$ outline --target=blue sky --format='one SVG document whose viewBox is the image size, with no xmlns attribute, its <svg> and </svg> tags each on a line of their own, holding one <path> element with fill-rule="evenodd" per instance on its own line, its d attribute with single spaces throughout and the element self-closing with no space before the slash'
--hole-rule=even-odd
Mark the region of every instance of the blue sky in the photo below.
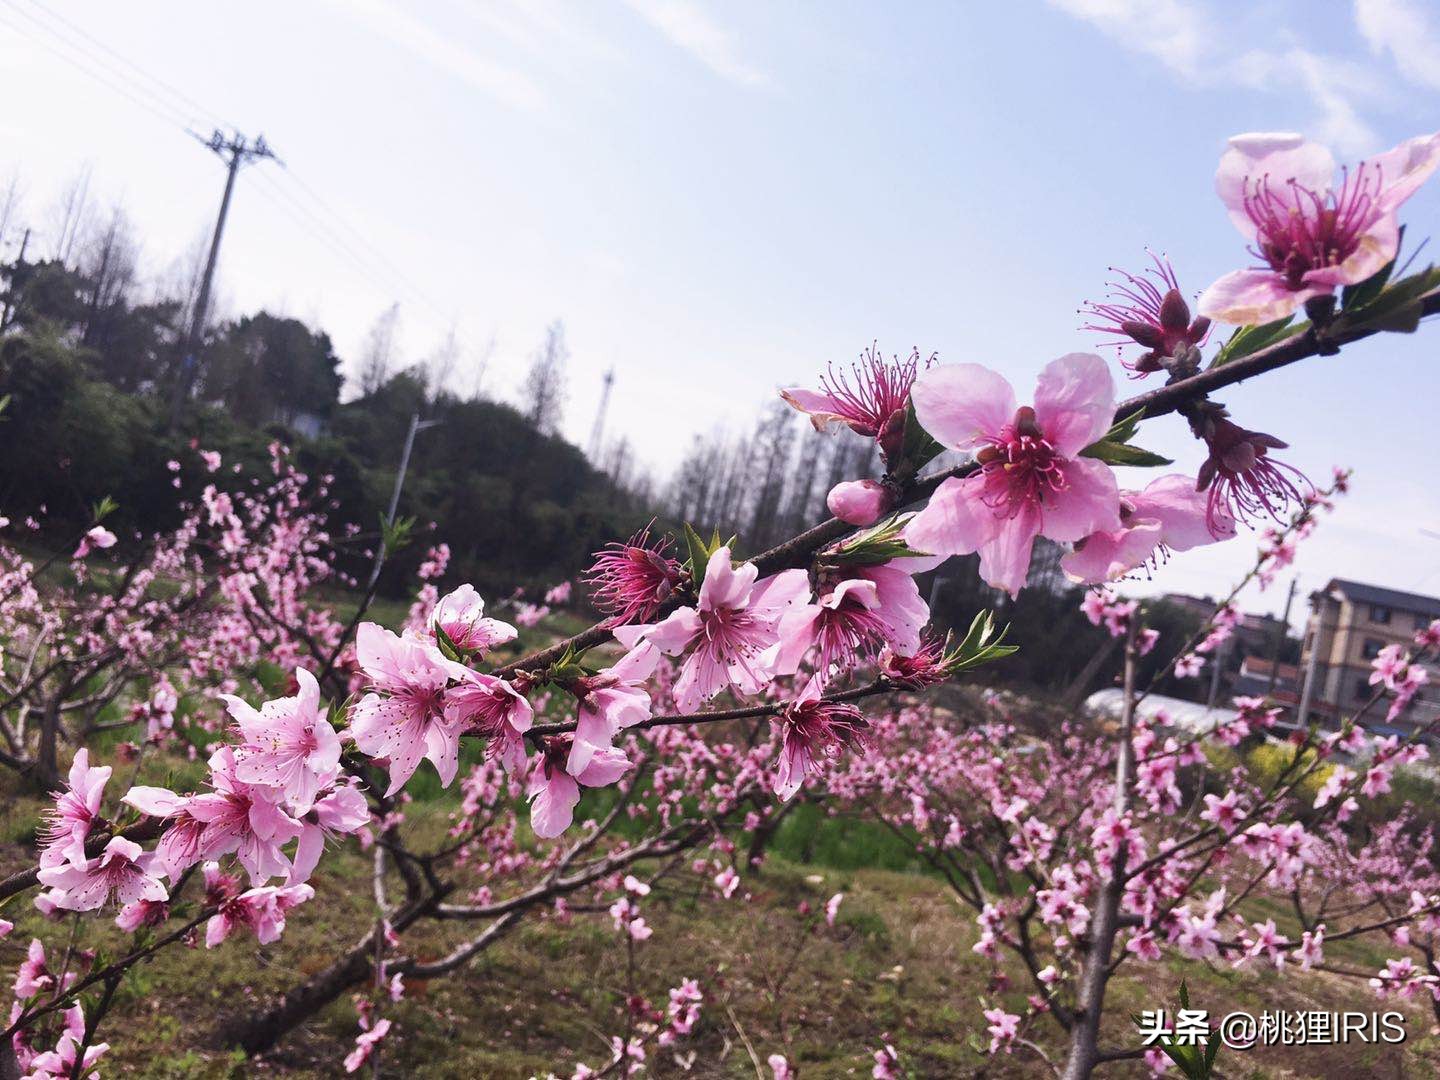
<svg viewBox="0 0 1440 1080">
<path fill-rule="evenodd" d="M 88 160 L 98 203 L 121 202 L 145 241 L 145 267 L 162 274 L 209 230 L 222 178 L 219 163 L 180 129 L 223 121 L 266 135 L 287 163 L 256 165 L 241 180 L 222 261 L 223 311 L 268 307 L 322 324 L 352 361 L 370 324 L 394 299 L 401 302 L 404 355 L 418 360 L 453 326 L 467 351 L 456 380 L 468 387 L 485 352 L 485 391 L 510 396 L 547 321 L 564 318 L 573 351 L 567 431 L 584 444 L 606 367 L 618 371 L 610 421 L 662 476 L 695 431 L 745 423 L 779 385 L 801 382 L 872 341 L 1000 368 L 1025 392 L 1044 362 L 1094 342 L 1077 329 L 1076 305 L 1102 293 L 1107 265 L 1142 266 L 1147 244 L 1168 253 L 1189 292 L 1249 260 L 1212 191 L 1214 165 L 1228 135 L 1252 129 L 1304 131 L 1354 158 L 1440 125 L 1440 9 L 1411 0 L 1242 5 L 1181 0 L 1054 0 L 1004 4 L 718 3 L 678 0 L 596 3 L 361 0 L 257 1 L 238 9 L 156 0 L 145 5 L 9 0 L 0 9 L 0 64 L 18 106 L 0 118 L 1 176 L 18 169 L 42 252 L 54 194 Z M 1440 593 L 1440 527 L 1433 415 L 1440 396 L 1440 329 L 1386 338 L 1224 393 L 1238 421 L 1290 440 L 1289 460 L 1323 478 L 1333 462 L 1357 468 L 1356 491 L 1302 557 L 1303 588 L 1336 574 Z M 1216 591 L 1250 558 L 1249 542 L 1179 556 L 1156 585 Z M 1143 440 L 1193 471 L 1200 459 L 1179 421 L 1147 424 Z M 148 109 L 86 74 L 110 71 L 97 39 L 151 77 L 127 85 Z M 1412 236 L 1430 236 L 1440 218 L 1440 180 L 1408 204 Z"/>
</svg>

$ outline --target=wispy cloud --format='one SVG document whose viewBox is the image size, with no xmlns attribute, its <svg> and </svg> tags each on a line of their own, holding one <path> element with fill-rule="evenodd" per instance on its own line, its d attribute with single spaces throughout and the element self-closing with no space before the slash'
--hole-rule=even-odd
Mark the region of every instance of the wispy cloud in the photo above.
<svg viewBox="0 0 1440 1080">
<path fill-rule="evenodd" d="M 1051 0 L 1052 6 L 1093 25 L 1128 48 L 1155 58 L 1176 73 L 1188 79 L 1200 79 L 1206 51 L 1206 19 L 1199 9 L 1180 0 Z"/>
<path fill-rule="evenodd" d="M 1358 27 L 1373 51 L 1379 54 L 1389 53 L 1402 76 L 1418 85 L 1440 90 L 1440 31 L 1431 22 L 1423 8 L 1409 0 L 1355 0 L 1355 18 Z"/>
<path fill-rule="evenodd" d="M 1357 103 L 1378 96 L 1381 84 L 1377 77 L 1362 65 L 1316 52 L 1301 44 L 1248 50 L 1237 54 L 1233 49 L 1233 32 L 1218 25 L 1207 7 L 1192 0 L 1049 0 L 1053 7 L 1092 25 L 1127 48 L 1156 59 L 1184 81 L 1199 86 L 1237 85 L 1275 94 L 1297 91 L 1305 93 L 1317 112 L 1309 134 L 1330 143 L 1343 153 L 1363 153 L 1377 148 L 1378 136 L 1364 119 Z M 1357 0 L 1357 6 L 1403 7 L 1407 0 Z"/>
<path fill-rule="evenodd" d="M 738 54 L 733 35 L 713 20 L 707 11 L 694 0 L 627 0 L 630 7 L 678 47 L 688 52 L 717 74 L 741 86 L 758 87 L 768 85 L 771 80 L 765 73 L 749 64 Z"/>
<path fill-rule="evenodd" d="M 497 63 L 461 42 L 445 36 L 392 0 L 336 0 L 335 7 L 362 22 L 376 34 L 404 48 L 428 65 L 444 71 L 478 89 L 505 105 L 520 109 L 536 109 L 546 101 L 540 87 L 525 74 Z"/>
</svg>

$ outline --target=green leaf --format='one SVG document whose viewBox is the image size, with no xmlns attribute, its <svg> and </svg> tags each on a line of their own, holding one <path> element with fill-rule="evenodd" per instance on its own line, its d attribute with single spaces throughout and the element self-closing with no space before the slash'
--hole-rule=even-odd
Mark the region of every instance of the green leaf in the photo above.
<svg viewBox="0 0 1440 1080">
<path fill-rule="evenodd" d="M 92 521 L 98 523 L 118 509 L 118 503 L 108 494 L 93 505 L 92 510 Z"/>
<path fill-rule="evenodd" d="M 1101 440 L 1081 450 L 1081 456 L 1091 457 L 1113 465 L 1121 465 L 1141 467 L 1153 467 L 1171 464 L 1172 460 L 1144 449 L 1127 444 Z"/>
<path fill-rule="evenodd" d="M 1393 258 L 1369 278 L 1354 285 L 1346 285 L 1342 291 L 1342 310 L 1346 312 L 1363 307 L 1378 297 L 1394 271 L 1396 260 Z M 1403 242 L 1404 226 L 1400 226 L 1400 241 Z"/>
<path fill-rule="evenodd" d="M 391 522 L 382 514 L 380 518 L 380 529 L 382 552 L 387 559 L 410 543 L 412 535 L 417 520 L 414 516 L 398 518 Z"/>
<path fill-rule="evenodd" d="M 1146 410 L 1142 407 L 1112 426 L 1099 442 L 1128 443 L 1134 436 L 1138 430 L 1138 426 Z"/>
<path fill-rule="evenodd" d="M 688 522 L 683 525 L 684 538 L 688 549 L 692 581 L 697 592 L 703 582 L 710 552 L 705 543 L 693 527 Z"/>
<path fill-rule="evenodd" d="M 1346 329 L 1357 330 L 1361 329 L 1408 333 L 1415 331 L 1423 314 L 1422 297 L 1440 287 L 1440 268 L 1431 266 L 1384 288 L 1367 302 L 1346 305 L 1343 316 L 1343 325 Z"/>
<path fill-rule="evenodd" d="M 908 517 L 893 515 L 861 531 L 835 545 L 822 556 L 824 561 L 836 565 L 878 565 L 886 563 L 893 559 L 909 557 L 924 554 L 909 547 L 902 536 Z"/>
<path fill-rule="evenodd" d="M 931 436 L 918 421 L 912 398 L 907 403 L 902 450 L 902 458 L 911 475 L 917 472 L 942 452 L 945 448 Z"/>
<path fill-rule="evenodd" d="M 1291 326 L 1294 315 L 1264 324 L 1241 327 L 1234 332 L 1212 361 L 1210 367 L 1215 368 L 1252 354 L 1305 330 L 1310 326 L 1306 320 Z"/>
<path fill-rule="evenodd" d="M 460 662 L 462 658 L 462 652 L 441 624 L 434 622 L 433 629 L 437 644 L 443 655 L 451 661 Z"/>
</svg>

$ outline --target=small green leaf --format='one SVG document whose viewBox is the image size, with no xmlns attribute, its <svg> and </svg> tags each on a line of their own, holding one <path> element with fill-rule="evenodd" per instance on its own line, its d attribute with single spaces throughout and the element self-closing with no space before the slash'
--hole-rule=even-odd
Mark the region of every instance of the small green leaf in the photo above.
<svg viewBox="0 0 1440 1080">
<path fill-rule="evenodd" d="M 704 579 L 710 553 L 705 543 L 693 527 L 688 522 L 683 525 L 684 537 L 688 550 L 692 581 L 697 592 L 702 584 Z"/>
<path fill-rule="evenodd" d="M 414 516 L 397 518 L 393 522 L 387 521 L 383 514 L 380 517 L 380 529 L 382 552 L 387 559 L 410 543 L 416 520 Z"/>
<path fill-rule="evenodd" d="M 1384 288 L 1369 301 L 1346 304 L 1342 322 L 1346 329 L 1362 329 L 1409 333 L 1416 329 L 1423 314 L 1422 297 L 1440 287 L 1440 268 L 1432 266 Z"/>
<path fill-rule="evenodd" d="M 1136 434 L 1140 420 L 1143 418 L 1145 411 L 1143 407 L 1113 425 L 1102 438 L 1100 442 L 1128 443 Z"/>
<path fill-rule="evenodd" d="M 902 458 L 911 475 L 917 472 L 942 452 L 945 448 L 929 434 L 920 423 L 916 414 L 912 398 L 907 402 L 902 450 Z"/>
<path fill-rule="evenodd" d="M 462 660 L 462 652 L 445 629 L 437 622 L 432 625 L 437 644 L 441 652 L 447 659 L 458 662 Z"/>
<path fill-rule="evenodd" d="M 1171 464 L 1173 460 L 1128 444 L 1102 440 L 1081 450 L 1080 455 L 1100 460 L 1112 465 L 1121 465 L 1141 467 L 1153 467 Z"/>
<path fill-rule="evenodd" d="M 1393 258 L 1369 278 L 1356 284 L 1345 286 L 1342 291 L 1342 310 L 1346 312 L 1363 307 L 1377 298 L 1387 283 L 1395 268 L 1396 260 Z M 1404 226 L 1400 226 L 1400 240 L 1403 244 Z"/>
<path fill-rule="evenodd" d="M 1264 324 L 1241 327 L 1234 332 L 1212 361 L 1210 368 L 1218 367 L 1259 351 L 1295 334 L 1302 332 L 1309 327 L 1309 323 L 1303 321 L 1292 326 L 1293 315 Z"/>
</svg>

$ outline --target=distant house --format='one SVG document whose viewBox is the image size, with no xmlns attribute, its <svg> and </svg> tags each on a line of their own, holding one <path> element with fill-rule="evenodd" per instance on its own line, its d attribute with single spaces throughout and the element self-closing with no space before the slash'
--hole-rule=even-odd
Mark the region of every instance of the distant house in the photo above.
<svg viewBox="0 0 1440 1080">
<path fill-rule="evenodd" d="M 1255 697 L 1268 697 L 1277 703 L 1293 707 L 1298 703 L 1300 687 L 1300 669 L 1297 665 L 1281 662 L 1277 664 L 1263 657 L 1251 655 L 1244 657 L 1231 689 L 1234 696 Z"/>
<path fill-rule="evenodd" d="M 275 421 L 284 425 L 297 434 L 308 439 L 318 439 L 326 429 L 326 419 L 316 413 L 299 408 L 285 407 L 277 407 L 275 411 Z"/>
<path fill-rule="evenodd" d="M 1415 633 L 1440 616 L 1440 599 L 1337 578 L 1310 596 L 1311 611 L 1302 648 L 1301 664 L 1302 680 L 1311 682 L 1309 718 L 1334 726 L 1357 710 L 1375 690 L 1369 682 L 1373 660 L 1387 644 L 1409 644 Z M 1431 664 L 1429 684 L 1421 689 L 1404 716 L 1397 718 L 1396 726 L 1406 731 L 1429 723 L 1440 717 L 1440 666 Z M 1371 717 L 1372 725 L 1386 721 L 1383 709 Z"/>
<path fill-rule="evenodd" d="M 1276 641 L 1284 636 L 1288 629 L 1278 617 L 1267 613 L 1247 613 L 1241 613 L 1241 619 L 1235 630 L 1235 637 L 1245 653 L 1254 652 L 1269 654 L 1273 649 Z M 1166 603 L 1192 614 L 1203 622 L 1208 622 L 1215 612 L 1219 601 L 1207 596 L 1200 597 L 1181 593 L 1166 593 L 1162 598 Z"/>
</svg>

